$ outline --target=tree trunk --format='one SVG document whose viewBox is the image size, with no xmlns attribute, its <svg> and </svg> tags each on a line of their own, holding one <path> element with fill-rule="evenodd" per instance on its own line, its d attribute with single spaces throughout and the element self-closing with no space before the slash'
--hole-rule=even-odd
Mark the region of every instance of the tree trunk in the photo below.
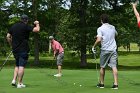
<svg viewBox="0 0 140 93">
<path fill-rule="evenodd" d="M 81 0 L 80 5 L 79 11 L 80 23 L 80 27 L 79 25 L 81 32 L 80 31 L 81 35 L 80 33 L 81 37 L 81 40 L 80 38 L 81 42 L 81 47 L 80 45 L 81 49 L 80 52 L 81 50 L 81 65 L 80 63 L 81 67 L 86 67 L 87 65 L 86 51 L 86 33 L 87 35 L 86 26 L 86 12 L 88 1 L 86 0 Z"/>
<path fill-rule="evenodd" d="M 39 44 L 38 46 L 39 38 L 39 34 L 38 33 L 34 33 L 34 62 L 35 64 L 39 64 Z M 33 9 L 34 13 L 33 12 L 34 16 L 33 14 L 34 18 L 34 21 L 37 20 L 37 8 L 36 3 L 37 5 L 37 0 L 32 0 Z"/>
<path fill-rule="evenodd" d="M 38 46 L 39 39 L 39 35 L 40 34 L 36 33 L 34 35 L 34 62 L 35 64 L 39 64 L 39 44 Z"/>
<path fill-rule="evenodd" d="M 84 36 L 80 38 L 82 38 L 81 41 L 82 39 L 81 44 L 81 62 L 80 66 L 82 67 L 86 67 L 87 66 L 87 62 L 86 51 L 86 34 L 81 35 Z"/>
</svg>

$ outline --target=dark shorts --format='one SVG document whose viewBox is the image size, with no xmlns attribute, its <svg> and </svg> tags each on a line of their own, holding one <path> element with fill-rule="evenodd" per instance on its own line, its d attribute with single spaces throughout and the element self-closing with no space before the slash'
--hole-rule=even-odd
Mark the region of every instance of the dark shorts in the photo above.
<svg viewBox="0 0 140 93">
<path fill-rule="evenodd" d="M 25 66 L 27 63 L 28 57 L 28 53 L 26 52 L 20 52 L 16 53 L 12 53 L 14 54 L 14 57 L 16 61 L 16 66 L 17 66 L 20 67 L 18 66 L 24 67 L 25 67 Z"/>
<path fill-rule="evenodd" d="M 63 52 L 59 54 L 58 53 L 57 60 L 57 65 L 62 65 L 62 64 L 64 57 L 64 52 Z"/>
</svg>

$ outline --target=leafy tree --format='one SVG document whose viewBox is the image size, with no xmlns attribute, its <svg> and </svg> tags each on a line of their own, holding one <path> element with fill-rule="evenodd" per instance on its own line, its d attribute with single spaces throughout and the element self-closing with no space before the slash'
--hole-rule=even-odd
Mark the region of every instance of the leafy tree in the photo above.
<svg viewBox="0 0 140 93">
<path fill-rule="evenodd" d="M 139 40 L 140 35 L 138 30 L 137 27 L 136 19 L 133 12 L 132 8 L 133 7 L 129 4 L 135 0 L 1 0 L 0 3 L 0 16 L 1 18 L 0 22 L 2 23 L 0 27 L 0 42 L 1 46 L 8 46 L 5 39 L 5 41 L 4 41 L 7 31 L 8 28 L 19 19 L 19 16 L 23 14 L 27 14 L 30 18 L 30 24 L 34 24 L 32 22 L 36 19 L 40 21 L 41 30 L 39 34 L 31 34 L 30 40 L 31 40 L 30 44 L 31 48 L 31 53 L 35 55 L 35 63 L 39 63 L 39 52 L 42 53 L 45 51 L 48 51 L 49 41 L 47 36 L 52 35 L 65 46 L 65 50 L 69 50 L 76 51 L 80 56 L 80 65 L 82 66 L 86 66 L 87 64 L 87 55 L 90 51 L 91 53 L 91 48 L 95 40 L 97 29 L 100 25 L 101 27 L 100 19 L 100 15 L 104 13 L 105 13 L 109 14 L 110 18 L 110 23 L 114 25 L 115 25 L 116 28 L 119 34 L 117 38 L 117 43 L 118 47 L 123 46 L 128 48 L 128 51 L 130 51 L 130 43 L 133 42 L 137 43 L 140 47 L 140 38 Z M 67 1 L 70 1 L 71 5 L 68 9 L 63 8 L 62 5 L 66 5 Z M 34 48 L 36 52 L 32 52 L 34 51 Z M 34 43 L 32 42 L 35 41 Z"/>
</svg>

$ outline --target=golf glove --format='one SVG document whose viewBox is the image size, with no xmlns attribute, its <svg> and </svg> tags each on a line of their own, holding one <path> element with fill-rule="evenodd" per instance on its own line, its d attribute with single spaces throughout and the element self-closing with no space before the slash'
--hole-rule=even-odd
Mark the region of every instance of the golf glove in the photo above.
<svg viewBox="0 0 140 93">
<path fill-rule="evenodd" d="M 95 55 L 96 51 L 94 48 L 95 47 L 92 47 L 92 51 Z"/>
</svg>

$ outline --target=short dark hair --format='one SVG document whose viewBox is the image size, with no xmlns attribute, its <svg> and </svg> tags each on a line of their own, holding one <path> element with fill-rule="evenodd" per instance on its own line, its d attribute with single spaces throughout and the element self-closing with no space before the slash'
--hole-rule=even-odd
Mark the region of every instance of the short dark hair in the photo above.
<svg viewBox="0 0 140 93">
<path fill-rule="evenodd" d="M 29 18 L 28 17 L 28 16 L 24 14 L 21 16 L 21 20 L 24 22 L 27 22 Z"/>
<path fill-rule="evenodd" d="M 103 23 L 109 23 L 109 16 L 107 14 L 103 14 L 100 16 L 100 20 L 101 19 Z"/>
</svg>

